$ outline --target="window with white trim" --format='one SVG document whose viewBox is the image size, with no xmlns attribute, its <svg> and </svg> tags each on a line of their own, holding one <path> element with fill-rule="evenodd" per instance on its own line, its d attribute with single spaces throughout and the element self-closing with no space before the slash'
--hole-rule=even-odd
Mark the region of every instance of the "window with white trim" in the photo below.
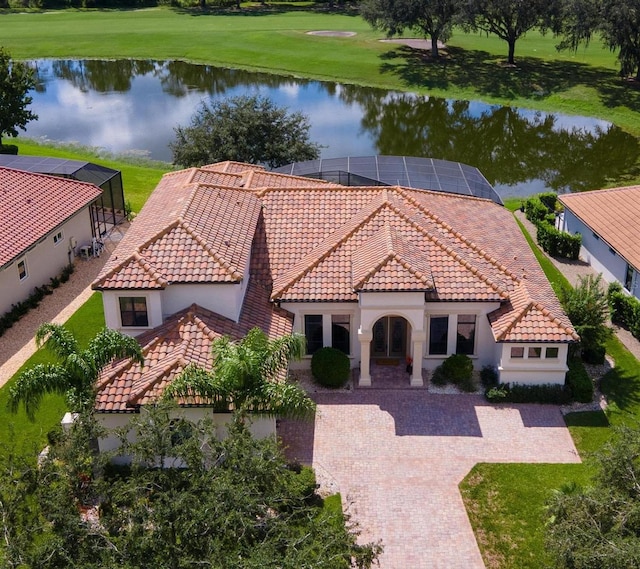
<svg viewBox="0 0 640 569">
<path fill-rule="evenodd" d="M 306 340 L 306 351 L 307 355 L 312 355 L 321 348 L 323 347 L 323 315 L 304 315 L 304 332 Z"/>
<path fill-rule="evenodd" d="M 547 347 L 545 351 L 545 358 L 548 359 L 557 359 L 559 354 L 559 349 L 556 347 Z"/>
<path fill-rule="evenodd" d="M 350 314 L 335 314 L 331 316 L 331 325 L 332 347 L 340 350 L 349 356 L 350 352 Z"/>
<path fill-rule="evenodd" d="M 17 264 L 19 278 L 21 281 L 26 279 L 28 276 L 28 272 L 26 263 L 26 259 L 21 259 Z"/>
<path fill-rule="evenodd" d="M 520 359 L 524 358 L 524 347 L 511 347 L 511 351 L 510 356 L 513 359 Z"/>
<path fill-rule="evenodd" d="M 122 327 L 147 327 L 149 324 L 147 306 L 147 301 L 146 297 L 119 297 L 119 304 Z"/>
<path fill-rule="evenodd" d="M 541 358 L 542 351 L 542 347 L 529 347 L 528 350 L 528 358 L 530 359 L 534 359 Z"/>
<path fill-rule="evenodd" d="M 448 350 L 448 338 L 449 316 L 445 315 L 446 316 L 431 316 L 429 319 L 429 340 L 428 351 L 429 355 L 446 355 Z"/>
<path fill-rule="evenodd" d="M 461 354 L 470 355 L 474 354 L 475 348 L 476 320 L 476 314 L 459 314 L 457 320 L 456 349 L 456 354 Z"/>
<path fill-rule="evenodd" d="M 54 245 L 56 245 L 63 241 L 64 237 L 62 229 L 55 234 L 53 235 L 53 239 Z"/>
</svg>

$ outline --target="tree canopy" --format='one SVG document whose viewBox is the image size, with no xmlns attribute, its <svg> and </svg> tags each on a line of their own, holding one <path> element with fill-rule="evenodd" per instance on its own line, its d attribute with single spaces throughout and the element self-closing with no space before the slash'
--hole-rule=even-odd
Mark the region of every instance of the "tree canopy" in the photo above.
<svg viewBox="0 0 640 569">
<path fill-rule="evenodd" d="M 27 108 L 32 102 L 32 97 L 28 96 L 29 91 L 35 87 L 35 78 L 33 69 L 23 63 L 14 61 L 11 56 L 4 48 L 0 47 L 0 146 L 2 146 L 2 137 L 6 135 L 14 137 L 18 135 L 18 128 L 24 130 L 27 123 L 39 117 Z"/>
<path fill-rule="evenodd" d="M 73 566 L 85 569 L 177 569 L 199 567 L 218 569 L 342 569 L 371 567 L 380 551 L 380 545 L 356 543 L 358 529 L 336 507 L 327 507 L 316 493 L 313 470 L 286 463 L 274 439 L 253 440 L 244 425 L 237 421 L 230 427 L 227 438 L 220 440 L 210 422 L 191 423 L 191 436 L 176 437 L 176 408 L 150 408 L 131 422 L 135 439 L 121 436 L 132 461 L 127 468 L 107 464 L 108 456 L 93 454 L 91 440 L 101 433 L 90 415 L 80 417 L 69 433 L 54 444 L 38 466 L 21 464 L 9 455 L 0 459 L 0 566 L 29 569 L 66 569 Z M 169 453 L 183 465 L 179 468 L 158 468 L 157 457 Z"/>
<path fill-rule="evenodd" d="M 276 105 L 269 98 L 253 95 L 214 101 L 208 104 L 204 101 L 193 116 L 189 126 L 175 128 L 176 140 L 170 144 L 174 164 L 184 167 L 200 166 L 221 161 L 230 160 L 277 167 L 293 162 L 318 158 L 320 147 L 309 139 L 310 124 L 308 118 L 300 112 L 289 113 L 287 109 Z"/>
<path fill-rule="evenodd" d="M 624 569 L 640 566 L 640 431 L 624 426 L 618 429 L 616 437 L 609 442 L 598 456 L 598 473 L 591 487 L 583 488 L 570 483 L 555 492 L 548 505 L 547 544 L 556 557 L 558 567 L 569 569 Z"/>
<path fill-rule="evenodd" d="M 450 38 L 455 16 L 459 13 L 461 4 L 460 0 L 364 0 L 360 5 L 360 13 L 364 19 L 374 27 L 387 32 L 389 36 L 400 34 L 407 28 L 412 29 L 431 39 L 431 54 L 434 58 L 439 56 L 438 41 L 446 42 Z"/>
<path fill-rule="evenodd" d="M 463 0 L 463 21 L 466 28 L 494 34 L 508 43 L 508 64 L 515 65 L 515 47 L 517 40 L 533 28 L 539 27 L 544 29 L 550 18 L 557 10 L 559 0 Z"/>
<path fill-rule="evenodd" d="M 563 37 L 557 49 L 570 49 L 574 51 L 582 44 L 588 44 L 594 35 L 599 35 L 605 46 L 613 52 L 617 51 L 621 77 L 635 76 L 636 80 L 640 80 L 640 0 L 565 0 L 564 8 L 562 16 L 553 30 Z"/>
<path fill-rule="evenodd" d="M 115 358 L 129 358 L 143 364 L 143 357 L 140 346 L 136 340 L 119 332 L 105 328 L 92 339 L 86 349 L 81 349 L 74 335 L 64 326 L 51 323 L 43 323 L 38 329 L 35 337 L 38 348 L 43 346 L 56 356 L 59 361 L 52 364 L 39 364 L 22 372 L 10 388 L 8 406 L 11 412 L 16 412 L 22 402 L 29 418 L 33 420 L 44 395 L 50 393 L 57 393 L 66 396 L 68 405 L 72 411 L 81 411 L 91 408 L 95 400 L 96 381 L 102 369 Z"/>
</svg>

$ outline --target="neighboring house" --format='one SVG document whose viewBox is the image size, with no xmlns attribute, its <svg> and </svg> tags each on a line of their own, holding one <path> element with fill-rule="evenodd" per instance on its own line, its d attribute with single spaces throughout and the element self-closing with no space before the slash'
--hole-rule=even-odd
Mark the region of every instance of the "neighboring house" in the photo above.
<svg viewBox="0 0 640 569">
<path fill-rule="evenodd" d="M 640 186 L 616 188 L 562 195 L 558 197 L 565 209 L 563 217 L 563 230 L 573 234 L 580 234 L 582 238 L 581 257 L 587 262 L 609 282 L 617 281 L 631 294 L 640 299 Z"/>
<path fill-rule="evenodd" d="M 79 246 L 91 243 L 94 235 L 94 226 L 91 214 L 91 206 L 101 195 L 100 189 L 93 184 L 6 168 L 0 168 L 0 278 L 0 314 L 7 312 L 15 304 L 28 298 L 35 288 L 49 282 L 51 278 L 58 275 L 66 265 L 72 262 Z"/>
<path fill-rule="evenodd" d="M 102 191 L 100 198 L 94 203 L 92 212 L 96 237 L 104 236 L 111 228 L 124 220 L 126 213 L 121 172 L 98 164 L 84 161 L 40 156 L 0 154 L 0 167 L 20 170 L 72 179 L 91 183 L 99 187 Z"/>
<path fill-rule="evenodd" d="M 452 353 L 469 354 L 476 368 L 495 365 L 503 382 L 564 383 L 568 344 L 579 340 L 509 210 L 487 199 L 399 187 L 347 187 L 316 180 L 268 172 L 257 166 L 228 162 L 165 174 L 92 287 L 102 292 L 107 326 L 139 337 L 147 362 L 142 370 L 138 365 L 117 363 L 102 375 L 97 406 L 98 414 L 132 413 L 156 396 L 190 361 L 207 366 L 212 339 L 225 333 L 239 339 L 255 324 L 274 337 L 293 330 L 306 334 L 308 356 L 299 366 L 309 366 L 311 354 L 323 346 L 334 346 L 348 353 L 353 368 L 359 368 L 359 385 L 371 385 L 370 360 L 413 357 L 413 372 L 406 384 L 423 385 L 422 369 L 432 370 Z"/>
</svg>

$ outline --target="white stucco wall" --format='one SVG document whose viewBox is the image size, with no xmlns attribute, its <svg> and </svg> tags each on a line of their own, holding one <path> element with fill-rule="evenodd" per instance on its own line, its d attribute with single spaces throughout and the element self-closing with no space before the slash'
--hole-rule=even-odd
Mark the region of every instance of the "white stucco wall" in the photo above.
<svg viewBox="0 0 640 569">
<path fill-rule="evenodd" d="M 91 244 L 92 236 L 90 215 L 88 207 L 82 210 L 46 236 L 31 249 L 0 271 L 0 315 L 11 309 L 11 305 L 24 300 L 29 297 L 36 287 L 48 283 L 52 277 L 59 275 L 63 268 L 74 260 L 74 249 L 70 247 L 72 237 L 77 243 L 76 252 L 81 245 Z M 18 271 L 18 264 L 22 259 L 26 260 L 28 277 L 20 281 Z M 60 230 L 63 234 L 62 239 L 54 245 L 54 237 Z"/>
<path fill-rule="evenodd" d="M 480 369 L 486 365 L 496 365 L 498 352 L 487 316 L 487 314 L 495 310 L 501 305 L 497 302 L 485 303 L 474 302 L 438 303 L 425 303 L 425 329 L 427 335 L 422 368 L 432 370 L 439 365 L 450 355 L 455 353 L 457 340 L 457 316 L 461 314 L 476 314 L 476 323 L 475 346 L 474 354 L 470 356 L 473 361 L 475 369 Z M 430 325 L 429 316 L 444 316 L 449 315 L 448 340 L 447 345 L 448 351 L 446 355 L 428 355 Z"/>
<path fill-rule="evenodd" d="M 217 313 L 234 321 L 238 321 L 241 309 L 245 287 L 241 284 L 171 284 L 162 292 L 162 310 L 165 317 L 175 313 L 195 303 L 202 307 Z"/>
<path fill-rule="evenodd" d="M 568 344 L 540 344 L 506 343 L 501 345 L 502 349 L 498 369 L 501 383 L 538 384 L 552 383 L 564 384 L 567 369 Z M 541 348 L 541 358 L 529 358 L 529 347 Z M 511 358 L 512 348 L 524 348 L 524 358 Z M 546 358 L 546 348 L 558 348 L 558 358 Z"/>
<path fill-rule="evenodd" d="M 360 313 L 356 303 L 282 303 L 280 307 L 294 314 L 294 321 L 293 332 L 299 333 L 304 335 L 304 325 L 305 315 L 323 315 L 323 346 L 331 346 L 331 314 L 346 314 L 350 315 L 350 352 L 349 356 L 352 368 L 359 366 L 360 354 L 360 345 L 357 338 L 357 331 L 360 324 Z M 311 356 L 304 356 L 303 360 L 299 362 L 293 362 L 289 365 L 291 369 L 307 369 L 310 365 Z"/>
<path fill-rule="evenodd" d="M 100 452 L 109 452 L 116 451 L 119 447 L 119 439 L 112 431 L 125 427 L 133 417 L 139 417 L 135 414 L 97 413 L 96 417 L 100 425 L 110 432 L 107 436 L 99 440 L 99 446 Z M 206 417 L 212 419 L 219 439 L 223 439 L 227 433 L 227 427 L 232 419 L 231 413 L 213 413 L 209 408 L 186 408 L 177 410 L 172 414 L 173 418 L 183 418 L 194 423 Z M 257 438 L 264 438 L 275 436 L 276 432 L 275 418 L 264 416 L 252 416 L 249 429 L 253 436 Z M 115 463 L 128 463 L 128 458 L 124 456 L 114 459 Z M 129 431 L 128 438 L 131 442 L 135 442 L 136 438 L 133 432 Z"/>
<path fill-rule="evenodd" d="M 162 296 L 162 291 L 154 290 L 110 290 L 102 292 L 103 307 L 105 316 L 105 323 L 108 328 L 114 329 L 131 336 L 136 336 L 152 328 L 159 326 L 163 323 Z M 119 304 L 119 297 L 142 297 L 146 298 L 148 319 L 149 325 L 146 327 L 136 327 L 122 326 Z"/>
<path fill-rule="evenodd" d="M 584 261 L 589 263 L 597 273 L 602 273 L 604 280 L 609 283 L 617 280 L 624 288 L 627 266 L 627 261 L 616 252 L 612 252 L 608 243 L 600 236 L 596 237 L 591 229 L 587 226 L 570 211 L 566 210 L 564 214 L 564 230 L 572 234 L 580 233 L 582 237 L 580 256 Z M 640 299 L 640 282 L 637 271 L 635 271 L 631 293 Z"/>
</svg>

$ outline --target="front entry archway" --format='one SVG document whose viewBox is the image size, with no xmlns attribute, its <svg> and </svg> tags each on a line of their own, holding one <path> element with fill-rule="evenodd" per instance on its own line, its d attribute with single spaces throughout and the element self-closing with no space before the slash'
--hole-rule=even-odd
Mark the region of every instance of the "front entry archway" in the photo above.
<svg viewBox="0 0 640 569">
<path fill-rule="evenodd" d="M 371 348 L 371 356 L 374 358 L 404 358 L 407 353 L 407 332 L 408 328 L 406 319 L 398 316 L 385 316 L 376 321 L 373 327 L 373 336 Z"/>
</svg>

